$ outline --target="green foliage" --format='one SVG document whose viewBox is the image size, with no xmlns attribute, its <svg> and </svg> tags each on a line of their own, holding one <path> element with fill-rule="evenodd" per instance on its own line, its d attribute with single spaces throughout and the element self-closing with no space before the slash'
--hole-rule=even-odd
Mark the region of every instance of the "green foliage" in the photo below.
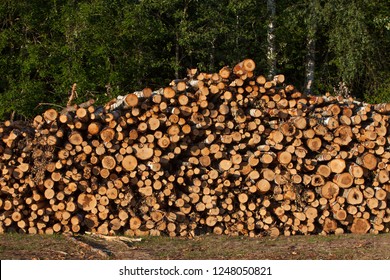
<svg viewBox="0 0 390 280">
<path fill-rule="evenodd" d="M 117 95 L 147 87 L 155 88 L 166 84 L 177 75 L 181 77 L 185 76 L 187 68 L 197 67 L 202 71 L 216 71 L 225 64 L 231 66 L 249 56 L 256 61 L 258 73 L 267 74 L 267 28 L 268 18 L 266 1 L 239 0 L 110 0 L 1 0 L 0 8 L 0 120 L 8 118 L 15 111 L 19 117 L 30 118 L 45 109 L 40 103 L 52 103 L 65 106 L 72 83 L 78 84 L 79 103 L 93 97 L 101 104 Z M 345 83 L 353 95 L 376 103 L 390 100 L 389 85 L 390 51 L 390 5 L 384 0 L 367 0 L 349 1 L 345 0 L 315 1 L 304 0 L 292 1 L 277 0 L 275 29 L 277 53 L 277 72 L 285 74 L 288 82 L 302 88 L 305 81 L 305 67 L 307 35 L 314 30 L 316 42 L 316 64 L 314 91 L 320 93 L 331 90 L 341 82 Z"/>
<path fill-rule="evenodd" d="M 390 63 L 388 47 L 390 42 L 389 30 L 384 29 L 384 23 L 378 25 L 379 19 L 385 19 L 381 13 L 385 11 L 389 12 L 389 5 L 385 3 L 387 1 L 370 1 L 366 0 L 352 1 L 345 1 L 336 0 L 327 2 L 325 8 L 326 22 L 328 29 L 328 54 L 329 58 L 327 62 L 331 67 L 334 67 L 334 77 L 346 83 L 354 96 L 361 97 L 367 96 L 374 90 L 379 89 L 384 81 L 383 76 L 378 74 L 386 71 L 388 76 Z M 379 100 L 385 101 L 388 97 L 384 97 Z"/>
</svg>

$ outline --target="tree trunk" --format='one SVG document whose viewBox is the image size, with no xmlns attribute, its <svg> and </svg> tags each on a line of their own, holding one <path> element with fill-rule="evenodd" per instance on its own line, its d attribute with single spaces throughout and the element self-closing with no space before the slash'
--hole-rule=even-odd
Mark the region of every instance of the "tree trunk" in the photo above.
<svg viewBox="0 0 390 280">
<path fill-rule="evenodd" d="M 316 32 L 316 22 L 317 20 L 314 8 L 315 2 L 311 1 L 309 5 L 309 14 L 307 38 L 306 47 L 307 54 L 306 57 L 305 73 L 306 78 L 305 83 L 305 90 L 304 90 L 306 94 L 312 94 L 312 87 L 314 82 L 315 62 L 315 54 Z"/>
<path fill-rule="evenodd" d="M 275 74 L 276 68 L 276 60 L 275 39 L 275 33 L 274 35 L 276 8 L 276 0 L 267 0 L 267 9 L 269 18 L 268 19 L 267 42 L 268 43 L 267 48 L 267 58 L 269 74 L 268 76 L 270 80 L 272 79 Z"/>
</svg>

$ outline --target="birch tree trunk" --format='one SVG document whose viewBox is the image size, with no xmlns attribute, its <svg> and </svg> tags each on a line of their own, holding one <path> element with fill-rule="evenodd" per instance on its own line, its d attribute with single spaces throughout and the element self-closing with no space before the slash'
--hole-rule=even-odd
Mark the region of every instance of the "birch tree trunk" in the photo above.
<svg viewBox="0 0 390 280">
<path fill-rule="evenodd" d="M 269 73 L 269 77 L 271 80 L 274 75 L 275 75 L 276 63 L 275 39 L 274 28 L 274 24 L 276 9 L 276 1 L 274 0 L 267 0 L 267 10 L 269 15 L 269 19 L 267 35 L 268 50 L 267 51 L 267 58 Z"/>
<path fill-rule="evenodd" d="M 307 42 L 306 47 L 307 53 L 306 57 L 305 74 L 306 79 L 305 82 L 305 94 L 312 94 L 312 87 L 314 82 L 315 62 L 315 55 L 316 31 L 317 27 L 314 3 L 310 1 L 309 8 L 308 30 L 307 37 Z"/>
<path fill-rule="evenodd" d="M 314 81 L 315 61 L 315 40 L 314 36 L 308 35 L 307 42 L 307 49 L 306 66 L 306 70 L 305 93 L 307 94 L 311 94 L 312 92 L 312 86 Z"/>
<path fill-rule="evenodd" d="M 211 42 L 211 46 L 210 59 L 209 64 L 210 70 L 213 70 L 215 66 L 215 51 L 216 47 L 215 46 L 216 38 L 214 37 Z"/>
</svg>

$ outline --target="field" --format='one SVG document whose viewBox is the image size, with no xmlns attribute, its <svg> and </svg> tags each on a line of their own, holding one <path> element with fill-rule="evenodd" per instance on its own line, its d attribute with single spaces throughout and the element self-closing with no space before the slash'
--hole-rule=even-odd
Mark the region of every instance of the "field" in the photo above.
<svg viewBox="0 0 390 280">
<path fill-rule="evenodd" d="M 46 259 L 55 260 L 70 259 L 75 260 L 98 259 L 104 260 L 111 259 L 155 259 L 159 260 L 176 259 L 186 260 L 197 259 L 259 259 L 284 260 L 390 260 L 390 234 L 367 235 L 354 235 L 350 234 L 325 236 L 294 236 L 286 237 L 282 236 L 277 238 L 265 237 L 254 238 L 207 235 L 189 239 L 162 237 L 143 237 L 141 241 L 106 240 L 95 236 L 87 235 L 77 235 L 73 236 L 61 235 L 36 235 L 4 234 L 0 236 L 0 260 L 8 259 L 19 260 Z"/>
</svg>

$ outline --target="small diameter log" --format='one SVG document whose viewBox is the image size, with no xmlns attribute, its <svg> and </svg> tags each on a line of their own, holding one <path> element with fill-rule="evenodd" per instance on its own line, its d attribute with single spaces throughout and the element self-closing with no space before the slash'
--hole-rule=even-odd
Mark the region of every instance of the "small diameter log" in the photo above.
<svg viewBox="0 0 390 280">
<path fill-rule="evenodd" d="M 116 161 L 114 157 L 112 156 L 104 156 L 102 160 L 102 164 L 103 168 L 105 168 L 109 170 L 111 170 L 115 168 L 116 166 Z"/>
<path fill-rule="evenodd" d="M 89 119 L 89 111 L 88 113 L 87 109 L 83 108 L 78 108 L 76 111 L 76 115 L 79 120 L 83 122 L 87 122 Z"/>
<path fill-rule="evenodd" d="M 140 228 L 142 223 L 141 219 L 137 217 L 131 217 L 129 221 L 129 225 L 131 230 L 136 230 Z"/>
<path fill-rule="evenodd" d="M 271 164 L 274 160 L 276 158 L 276 154 L 272 152 L 267 152 L 265 153 L 261 156 L 260 161 L 265 164 Z"/>
<path fill-rule="evenodd" d="M 224 159 L 220 161 L 219 166 L 219 170 L 224 171 L 228 171 L 232 166 L 232 162 L 230 160 Z"/>
<path fill-rule="evenodd" d="M 310 206 L 306 208 L 304 212 L 306 216 L 307 219 L 312 220 L 316 219 L 318 215 L 318 210 L 316 208 L 312 207 L 311 208 Z"/>
<path fill-rule="evenodd" d="M 161 137 L 160 140 L 159 138 L 157 142 L 158 146 L 159 146 L 164 149 L 168 147 L 171 143 L 170 139 L 166 136 Z"/>
<path fill-rule="evenodd" d="M 282 74 L 277 74 L 279 75 L 275 75 L 273 79 L 273 81 L 277 82 L 275 83 L 278 84 L 282 84 L 285 80 L 285 76 Z"/>
<path fill-rule="evenodd" d="M 153 118 L 153 117 L 149 119 L 148 122 L 148 128 L 153 131 L 157 130 L 159 128 L 160 124 L 160 120 L 156 118 Z"/>
<path fill-rule="evenodd" d="M 77 131 L 72 131 L 70 135 L 69 134 L 68 139 L 69 143 L 70 143 L 75 146 L 81 145 L 82 141 L 83 143 L 83 138 L 81 134 Z"/>
<path fill-rule="evenodd" d="M 295 117 L 292 121 L 295 127 L 301 130 L 302 130 L 306 129 L 307 125 L 307 121 L 306 118 L 302 117 Z"/>
<path fill-rule="evenodd" d="M 322 140 L 320 138 L 316 137 L 314 138 L 308 139 L 306 143 L 308 148 L 312 151 L 316 152 L 317 151 L 321 149 L 322 144 Z"/>
<path fill-rule="evenodd" d="M 330 176 L 331 172 L 331 168 L 329 166 L 325 165 L 319 165 L 317 168 L 317 174 L 318 174 L 324 177 L 324 178 L 328 178 Z"/>
<path fill-rule="evenodd" d="M 279 153 L 278 153 L 277 157 L 279 162 L 280 163 L 284 165 L 286 165 L 290 163 L 292 159 L 292 157 L 291 153 L 287 152 L 288 151 L 284 151 Z"/>
<path fill-rule="evenodd" d="M 165 98 L 170 99 L 174 97 L 175 97 L 176 93 L 174 89 L 171 87 L 165 87 L 163 91 L 163 95 Z"/>
<path fill-rule="evenodd" d="M 325 184 L 325 180 L 323 176 L 318 174 L 314 174 L 316 175 L 312 175 L 311 180 L 311 185 L 315 187 L 323 186 Z"/>
<path fill-rule="evenodd" d="M 124 157 L 121 163 L 122 167 L 127 171 L 131 171 L 135 170 L 138 164 L 137 159 L 137 158 L 131 155 L 128 155 Z"/>
<path fill-rule="evenodd" d="M 112 141 L 115 137 L 115 130 L 109 127 L 105 127 L 100 133 L 100 137 L 104 143 L 107 143 Z"/>
<path fill-rule="evenodd" d="M 362 178 L 364 174 L 364 172 L 363 168 L 359 165 L 355 163 L 351 163 L 351 165 L 349 167 L 349 173 L 355 178 Z"/>
<path fill-rule="evenodd" d="M 339 192 L 339 186 L 333 182 L 327 181 L 321 188 L 321 196 L 325 198 L 330 200 L 335 198 L 338 196 Z"/>
<path fill-rule="evenodd" d="M 337 158 L 339 159 L 334 159 L 329 162 L 328 165 L 331 171 L 332 172 L 338 174 L 342 173 L 345 169 L 346 168 L 346 164 L 344 159 L 341 159 Z"/>
<path fill-rule="evenodd" d="M 46 122 L 52 122 L 56 120 L 58 116 L 58 112 L 54 109 L 49 109 L 44 112 L 43 117 L 44 118 Z"/>
<path fill-rule="evenodd" d="M 91 122 L 88 126 L 87 130 L 90 135 L 96 135 L 100 133 L 102 125 L 98 122 Z"/>
<path fill-rule="evenodd" d="M 347 217 L 347 211 L 343 209 L 339 209 L 339 210 L 334 211 L 333 217 L 337 220 L 342 221 L 344 221 Z"/>
<path fill-rule="evenodd" d="M 269 190 L 270 192 L 271 187 L 271 183 L 268 181 L 264 179 L 259 180 L 256 184 L 256 186 L 259 191 L 259 192 L 264 194 L 268 192 Z"/>
<path fill-rule="evenodd" d="M 231 73 L 231 69 L 230 68 L 225 66 L 225 68 L 224 66 L 221 70 L 220 68 L 219 75 L 222 79 L 228 79 Z"/>
<path fill-rule="evenodd" d="M 139 102 L 138 96 L 136 94 L 132 93 L 128 94 L 127 94 L 124 99 L 124 107 L 125 109 L 128 108 L 137 106 Z"/>
</svg>

